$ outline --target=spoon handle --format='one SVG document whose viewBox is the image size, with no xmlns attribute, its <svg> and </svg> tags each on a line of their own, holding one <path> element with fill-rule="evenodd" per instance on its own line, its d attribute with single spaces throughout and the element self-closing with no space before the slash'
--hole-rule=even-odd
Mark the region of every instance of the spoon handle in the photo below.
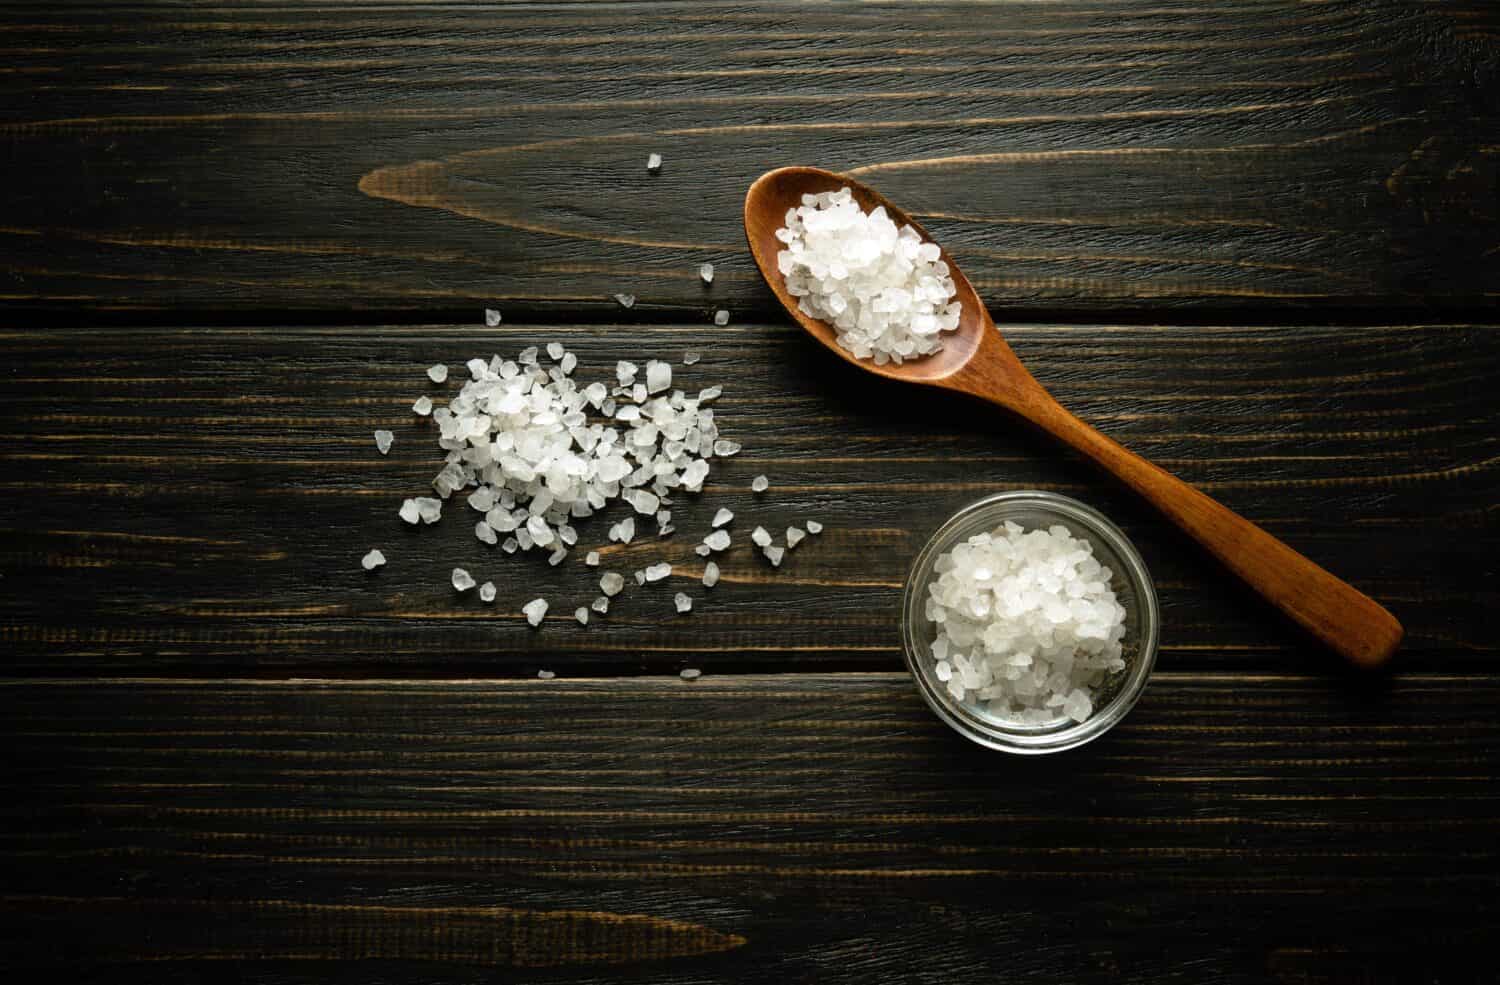
<svg viewBox="0 0 1500 985">
<path fill-rule="evenodd" d="M 1388 661 L 1405 633 L 1400 623 L 1381 605 L 1249 521 L 1187 483 L 1138 456 L 1077 418 L 1037 385 L 1024 401 L 1005 401 L 1006 405 L 1115 475 L 1163 513 L 1271 603 L 1354 664 L 1368 669 Z"/>
</svg>

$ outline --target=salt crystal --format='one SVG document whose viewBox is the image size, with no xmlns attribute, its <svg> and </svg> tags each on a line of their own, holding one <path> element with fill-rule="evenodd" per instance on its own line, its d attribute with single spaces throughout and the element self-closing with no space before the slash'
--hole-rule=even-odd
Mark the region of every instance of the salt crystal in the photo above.
<svg viewBox="0 0 1500 985">
<path fill-rule="evenodd" d="M 770 561 L 773 566 L 779 567 L 784 557 L 785 549 L 779 546 L 768 546 L 764 548 L 763 553 Z"/>
<path fill-rule="evenodd" d="M 689 612 L 692 608 L 692 599 L 684 593 L 679 592 L 674 595 L 674 604 L 677 612 L 681 614 Z"/>
<path fill-rule="evenodd" d="M 679 672 L 679 677 L 686 681 L 690 681 L 698 679 L 701 675 L 701 670 L 693 668 L 687 668 Z"/>
<path fill-rule="evenodd" d="M 712 284 L 714 279 L 715 269 L 713 263 L 700 263 L 698 270 L 699 275 L 705 284 Z"/>
<path fill-rule="evenodd" d="M 653 514 L 658 510 L 660 502 L 659 497 L 645 489 L 636 489 L 622 495 L 635 509 L 639 513 L 645 515 Z"/>
<path fill-rule="evenodd" d="M 448 372 L 448 367 L 444 364 L 434 364 L 427 369 L 427 374 L 430 380 L 436 383 L 441 383 L 447 380 Z"/>
<path fill-rule="evenodd" d="M 394 437 L 393 433 L 388 430 L 374 430 L 374 438 L 377 449 L 383 455 L 387 454 L 392 446 Z"/>
<path fill-rule="evenodd" d="M 711 588 L 715 586 L 719 580 L 720 576 L 720 570 L 717 564 L 710 560 L 705 566 L 702 578 L 702 582 L 705 587 Z"/>
<path fill-rule="evenodd" d="M 670 364 L 656 360 L 650 360 L 646 367 L 648 392 L 653 394 L 669 389 L 671 385 L 672 374 Z"/>
<path fill-rule="evenodd" d="M 454 588 L 458 591 L 462 592 L 474 587 L 475 581 L 465 569 L 456 567 L 452 570 L 451 579 Z"/>
<path fill-rule="evenodd" d="M 647 581 L 653 582 L 661 580 L 669 576 L 672 571 L 672 565 L 666 562 L 662 562 L 648 567 L 645 572 L 645 576 Z"/>
<path fill-rule="evenodd" d="M 484 316 L 485 324 L 489 327 L 493 328 L 498 326 L 501 322 L 501 314 L 498 310 L 492 309 L 485 309 Z"/>
<path fill-rule="evenodd" d="M 431 497 L 417 497 L 413 500 L 423 524 L 433 524 L 441 517 L 442 501 Z"/>
<path fill-rule="evenodd" d="M 382 552 L 378 549 L 373 549 L 361 558 L 362 567 L 367 571 L 386 564 L 386 559 Z"/>
<path fill-rule="evenodd" d="M 548 609 L 547 599 L 539 597 L 527 603 L 522 608 L 530 625 L 536 627 L 541 623 Z"/>
<path fill-rule="evenodd" d="M 591 608 L 596 612 L 603 614 L 608 612 L 610 602 L 608 596 L 598 596 L 591 604 Z"/>
<path fill-rule="evenodd" d="M 406 522 L 414 525 L 419 523 L 420 517 L 416 501 L 412 499 L 405 499 L 398 512 L 401 519 Z"/>
<path fill-rule="evenodd" d="M 662 166 L 662 156 L 658 153 L 649 153 L 646 165 L 648 172 L 655 173 L 659 172 Z"/>
<path fill-rule="evenodd" d="M 715 528 L 721 527 L 733 520 L 734 516 L 733 512 L 725 508 L 720 508 L 715 515 L 710 525 Z"/>
<path fill-rule="evenodd" d="M 632 574 L 639 586 L 643 586 L 647 582 L 647 577 L 645 569 L 638 569 Z"/>
<path fill-rule="evenodd" d="M 635 304 L 636 298 L 633 294 L 621 293 L 616 293 L 613 298 L 622 306 L 627 309 L 631 308 Z"/>
<path fill-rule="evenodd" d="M 543 669 L 538 671 L 537 675 L 538 679 L 545 680 L 551 680 L 555 678 L 555 672 Z"/>
<path fill-rule="evenodd" d="M 806 535 L 804 531 L 794 526 L 786 528 L 786 545 L 788 549 L 794 548 L 803 540 Z"/>
<path fill-rule="evenodd" d="M 485 360 L 476 357 L 467 361 L 466 365 L 472 380 L 480 380 L 484 378 L 488 370 L 488 365 Z"/>
<path fill-rule="evenodd" d="M 621 387 L 626 387 L 633 383 L 638 372 L 638 366 L 631 362 L 623 360 L 617 362 L 616 370 L 616 374 L 618 382 Z"/>
<path fill-rule="evenodd" d="M 562 562 L 566 558 L 568 551 L 560 545 L 548 558 L 549 565 L 556 566 Z"/>
<path fill-rule="evenodd" d="M 476 523 L 474 530 L 476 538 L 489 545 L 495 545 L 498 540 L 497 531 L 482 519 Z"/>
<path fill-rule="evenodd" d="M 715 440 L 713 447 L 713 452 L 715 456 L 722 457 L 729 457 L 735 455 L 740 451 L 742 446 L 737 442 L 726 439 Z"/>
<path fill-rule="evenodd" d="M 728 324 L 730 314 L 727 309 L 718 309 L 713 316 L 713 321 L 716 326 L 724 326 Z"/>
<path fill-rule="evenodd" d="M 712 553 L 712 549 L 707 544 L 701 543 L 694 547 L 694 553 L 699 556 L 706 557 Z"/>
<path fill-rule="evenodd" d="M 560 343 L 555 341 L 547 344 L 546 348 L 549 358 L 555 361 L 560 361 L 566 353 L 566 348 Z"/>
<path fill-rule="evenodd" d="M 758 475 L 752 480 L 751 487 L 752 491 L 756 493 L 761 493 L 766 491 L 769 487 L 769 481 L 765 475 Z"/>
<path fill-rule="evenodd" d="M 479 587 L 479 596 L 483 602 L 492 602 L 496 598 L 497 590 L 495 584 L 491 581 L 487 581 Z"/>
<path fill-rule="evenodd" d="M 624 577 L 613 571 L 603 574 L 599 582 L 600 588 L 604 595 L 612 597 L 620 592 L 624 586 Z"/>
<path fill-rule="evenodd" d="M 575 611 L 574 615 L 576 620 L 582 625 L 586 626 L 589 621 L 589 609 L 586 607 L 578 607 Z"/>
<path fill-rule="evenodd" d="M 821 522 L 814 520 L 808 520 L 806 523 L 806 529 L 808 533 L 815 535 L 819 534 L 823 531 L 824 527 Z"/>
<path fill-rule="evenodd" d="M 419 415 L 424 416 L 431 414 L 433 408 L 433 404 L 430 398 L 424 395 L 416 399 L 412 407 L 413 412 Z"/>
<path fill-rule="evenodd" d="M 721 551 L 727 549 L 731 543 L 731 536 L 727 531 L 720 529 L 712 532 L 704 538 L 703 543 L 708 548 L 713 551 Z"/>
<path fill-rule="evenodd" d="M 585 556 L 585 565 L 592 567 L 596 567 L 600 562 L 600 555 L 598 551 L 589 551 Z"/>
<path fill-rule="evenodd" d="M 508 554 L 513 554 L 519 549 L 519 540 L 515 537 L 509 537 L 500 545 L 503 551 Z"/>
<path fill-rule="evenodd" d="M 765 528 L 761 526 L 756 526 L 751 535 L 752 541 L 758 546 L 763 548 L 769 546 L 772 542 L 773 538 Z"/>
<path fill-rule="evenodd" d="M 691 366 L 696 364 L 700 361 L 701 355 L 696 351 L 689 350 L 684 353 L 682 360 L 683 366 Z"/>
</svg>

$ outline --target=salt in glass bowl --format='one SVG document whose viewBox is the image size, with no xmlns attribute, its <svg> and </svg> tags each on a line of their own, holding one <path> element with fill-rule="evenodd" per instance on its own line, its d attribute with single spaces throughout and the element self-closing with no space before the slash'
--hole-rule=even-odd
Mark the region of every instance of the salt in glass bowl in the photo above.
<svg viewBox="0 0 1500 985">
<path fill-rule="evenodd" d="M 1125 716 L 1141 696 L 1154 664 L 1158 641 L 1159 610 L 1154 586 L 1139 553 L 1120 530 L 1099 512 L 1074 499 L 1043 491 L 1015 491 L 988 496 L 959 510 L 932 535 L 916 558 L 906 582 L 902 605 L 902 633 L 906 663 L 923 697 L 939 718 L 965 737 L 988 748 L 1019 754 L 1044 754 L 1076 748 L 1102 735 Z M 938 679 L 931 649 L 937 630 L 924 613 L 937 558 L 972 536 L 994 530 L 1009 519 L 1029 531 L 1058 524 L 1092 545 L 1095 559 L 1112 571 L 1110 586 L 1126 614 L 1122 647 L 1126 668 L 1109 676 L 1093 693 L 1094 714 L 1078 724 L 1057 710 L 1056 718 L 1034 725 L 991 712 L 972 690 L 960 703 Z"/>
</svg>

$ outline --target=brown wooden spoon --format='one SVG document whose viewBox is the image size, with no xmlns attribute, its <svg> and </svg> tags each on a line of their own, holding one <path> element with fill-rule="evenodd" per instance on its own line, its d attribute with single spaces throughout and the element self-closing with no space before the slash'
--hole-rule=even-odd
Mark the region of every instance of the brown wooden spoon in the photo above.
<svg viewBox="0 0 1500 985">
<path fill-rule="evenodd" d="M 858 359 L 836 344 L 832 326 L 803 314 L 787 290 L 775 260 L 783 245 L 775 236 L 788 209 L 800 205 L 802 195 L 848 188 L 865 211 L 881 205 L 898 225 L 910 223 L 929 242 L 934 241 L 920 225 L 878 193 L 850 178 L 812 167 L 787 167 L 768 172 L 753 183 L 745 198 L 744 221 L 751 251 L 766 281 L 793 318 L 809 333 L 846 361 L 883 377 L 963 392 L 1014 412 L 1091 459 L 1141 495 L 1269 601 L 1348 660 L 1361 667 L 1376 667 L 1388 660 L 1404 636 L 1401 624 L 1382 606 L 1255 525 L 1188 484 L 1122 447 L 1064 409 L 1027 371 L 1004 340 L 975 291 L 946 249 L 941 259 L 948 264 L 963 310 L 957 330 L 943 336 L 944 348 L 935 354 L 898 365 Z"/>
</svg>

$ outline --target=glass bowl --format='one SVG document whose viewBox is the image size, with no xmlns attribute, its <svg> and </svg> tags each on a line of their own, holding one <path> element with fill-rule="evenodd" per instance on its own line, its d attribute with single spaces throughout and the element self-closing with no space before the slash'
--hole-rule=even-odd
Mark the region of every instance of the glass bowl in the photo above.
<svg viewBox="0 0 1500 985">
<path fill-rule="evenodd" d="M 1140 697 L 1153 667 L 1157 650 L 1159 612 L 1154 586 L 1138 552 L 1120 530 L 1099 512 L 1074 499 L 1043 491 L 1017 491 L 988 496 L 959 510 L 932 535 L 916 558 L 906 582 L 902 605 L 902 632 L 906 662 L 924 699 L 938 716 L 959 733 L 982 746 L 1017 754 L 1043 754 L 1073 749 L 1098 737 L 1123 718 Z M 924 612 L 937 558 L 975 534 L 992 531 L 1008 519 L 1029 530 L 1059 524 L 1093 545 L 1094 556 L 1113 573 L 1109 584 L 1126 613 L 1122 646 L 1126 669 L 1110 676 L 1094 693 L 1094 714 L 1079 724 L 1058 712 L 1056 719 L 1031 725 L 990 712 L 971 690 L 963 702 L 955 700 L 937 676 L 931 648 L 936 632 Z"/>
</svg>

